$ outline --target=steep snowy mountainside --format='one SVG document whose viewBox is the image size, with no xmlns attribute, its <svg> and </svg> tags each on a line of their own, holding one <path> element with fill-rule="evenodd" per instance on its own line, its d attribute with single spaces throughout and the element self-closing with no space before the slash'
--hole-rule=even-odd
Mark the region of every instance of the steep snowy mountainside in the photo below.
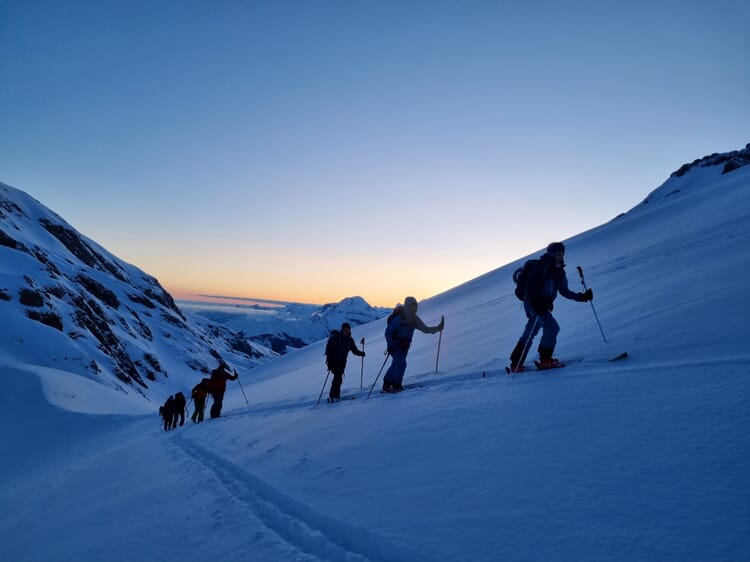
<svg viewBox="0 0 750 562">
<path fill-rule="evenodd" d="M 608 342 L 603 343 L 590 305 L 557 298 L 554 313 L 561 327 L 556 354 L 561 359 L 583 356 L 587 360 L 558 371 L 507 377 L 503 368 L 526 320 L 513 291 L 512 270 L 532 254 L 420 303 L 419 314 L 430 325 L 446 317 L 437 368 L 438 337 L 416 333 L 410 350 L 405 382 L 421 386 L 396 395 L 366 395 L 385 359 L 382 320 L 354 328 L 353 337 L 368 339 L 363 386 L 360 390 L 360 362 L 351 357 L 341 393 L 358 399 L 314 407 L 326 375 L 321 341 L 257 368 L 248 409 L 237 392 L 227 400 L 227 409 L 237 415 L 222 426 L 198 427 L 196 441 L 206 450 L 316 513 L 395 540 L 420 554 L 409 560 L 736 560 L 747 544 L 748 503 L 746 426 L 748 347 L 735 319 L 750 314 L 745 279 L 750 267 L 750 165 L 722 174 L 723 166 L 695 167 L 681 177 L 671 178 L 644 202 L 599 227 L 566 240 L 570 288 L 582 290 L 575 266 L 582 265 Z M 602 359 L 622 350 L 630 353 L 628 360 L 609 363 Z M 365 547 L 379 542 L 362 538 Z"/>
<path fill-rule="evenodd" d="M 717 275 L 741 284 L 750 269 L 750 252 L 734 250 L 739 242 L 750 236 L 750 165 L 738 166 L 725 173 L 726 160 L 718 155 L 702 160 L 681 176 L 673 174 L 641 203 L 606 223 L 566 240 L 567 277 L 572 291 L 583 289 L 575 266 L 582 265 L 587 284 L 594 290 L 594 304 L 609 342 L 603 343 L 590 307 L 558 298 L 554 308 L 564 319 L 556 353 L 563 357 L 608 353 L 613 347 L 629 349 L 656 359 L 679 348 L 685 359 L 703 360 L 708 346 L 713 345 L 711 353 L 720 356 L 736 356 L 743 352 L 730 340 L 720 337 L 721 330 L 707 330 L 690 322 L 691 318 L 712 318 L 718 323 L 726 321 L 725 311 L 745 307 L 731 291 L 716 288 Z M 447 365 L 458 348 L 494 366 L 504 364 L 519 335 L 523 317 L 519 302 L 513 294 L 512 272 L 529 258 L 538 257 L 545 249 L 537 251 L 421 303 L 420 307 L 439 320 L 439 314 L 446 313 L 446 327 L 440 365 Z M 651 333 L 649 327 L 655 324 L 671 326 L 667 337 Z M 429 369 L 431 351 L 429 343 L 422 368 Z M 731 154 L 750 160 L 748 148 Z M 417 345 L 409 356 L 416 359 L 419 349 Z M 701 165 L 714 160 L 715 165 Z M 379 344 L 373 337 L 370 345 Z"/>
<path fill-rule="evenodd" d="M 349 359 L 341 395 L 357 399 L 315 405 L 327 375 L 322 340 L 256 367 L 244 386 L 229 384 L 222 418 L 163 432 L 152 409 L 149 416 L 84 416 L 47 405 L 36 378 L 60 380 L 52 397 L 69 395 L 98 404 L 97 413 L 119 413 L 97 383 L 33 363 L 10 362 L 0 346 L 0 408 L 6 415 L 5 463 L 0 464 L 0 531 L 7 560 L 67 560 L 327 560 L 473 561 L 520 560 L 662 562 L 745 560 L 750 549 L 750 500 L 748 428 L 750 424 L 747 331 L 741 322 L 750 312 L 746 280 L 750 265 L 750 165 L 722 173 L 726 165 L 696 166 L 658 187 L 644 202 L 599 227 L 566 240 L 570 288 L 581 290 L 575 266 L 582 265 L 608 342 L 603 343 L 589 304 L 557 298 L 553 312 L 561 327 L 556 356 L 585 358 L 563 369 L 507 376 L 503 368 L 527 318 L 513 292 L 512 272 L 526 257 L 419 303 L 419 315 L 430 325 L 445 315 L 446 327 L 441 336 L 416 333 L 410 350 L 403 394 L 366 394 L 385 362 L 384 319 L 354 327 L 353 336 L 367 338 L 367 357 Z M 40 342 L 61 332 L 24 319 Z M 602 359 L 626 349 L 628 359 L 609 363 Z"/>
<path fill-rule="evenodd" d="M 172 388 L 183 389 L 214 366 L 220 357 L 238 368 L 250 368 L 274 356 L 268 349 L 250 343 L 226 327 L 208 322 L 202 325 L 188 318 L 154 277 L 118 259 L 95 242 L 80 234 L 62 218 L 22 191 L 0 183 L 0 308 L 4 320 L 0 336 L 0 349 L 20 363 L 37 365 L 77 374 L 121 392 L 135 393 L 161 401 Z"/>
</svg>

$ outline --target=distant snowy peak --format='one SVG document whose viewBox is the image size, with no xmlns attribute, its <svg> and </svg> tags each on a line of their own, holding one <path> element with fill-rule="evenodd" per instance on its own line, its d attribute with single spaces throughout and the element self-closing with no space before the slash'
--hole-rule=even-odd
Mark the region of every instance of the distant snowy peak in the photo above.
<svg viewBox="0 0 750 562">
<path fill-rule="evenodd" d="M 145 395 L 151 381 L 165 381 L 170 371 L 181 375 L 204 373 L 221 358 L 255 364 L 275 355 L 262 348 L 252 349 L 247 341 L 224 327 L 211 324 L 201 325 L 186 317 L 156 279 L 134 266 L 120 260 L 103 248 L 78 232 L 59 216 L 22 191 L 0 183 L 0 313 L 6 322 L 0 349 L 10 356 L 30 356 L 42 364 L 54 364 L 116 388 L 129 385 Z M 37 342 L 47 342 L 46 348 L 40 349 Z"/>
<path fill-rule="evenodd" d="M 346 298 L 339 302 L 322 305 L 299 303 L 283 303 L 270 307 L 240 306 L 225 304 L 193 302 L 186 302 L 181 304 L 189 315 L 206 318 L 221 323 L 248 338 L 249 340 L 280 354 L 304 347 L 314 342 L 328 338 L 332 330 L 339 329 L 343 322 L 348 322 L 354 327 L 377 320 L 387 315 L 390 309 L 370 306 L 361 296 Z"/>
<path fill-rule="evenodd" d="M 329 303 L 324 305 L 318 310 L 313 313 L 310 318 L 311 322 L 317 323 L 323 325 L 328 331 L 339 328 L 343 322 L 348 322 L 353 326 L 365 324 L 384 316 L 389 312 L 388 309 L 372 307 L 360 296 L 348 297 L 337 303 Z"/>
<path fill-rule="evenodd" d="M 251 340 L 282 354 L 292 349 L 297 349 L 328 337 L 332 331 L 340 329 L 343 322 L 347 322 L 353 327 L 369 323 L 385 316 L 391 310 L 384 308 L 371 306 L 360 296 L 346 298 L 337 303 L 329 303 L 319 307 L 308 305 L 288 305 L 285 309 L 285 314 L 279 317 L 272 329 L 265 328 L 258 330 L 259 326 L 247 325 L 242 327 L 242 333 L 246 333 Z"/>
</svg>

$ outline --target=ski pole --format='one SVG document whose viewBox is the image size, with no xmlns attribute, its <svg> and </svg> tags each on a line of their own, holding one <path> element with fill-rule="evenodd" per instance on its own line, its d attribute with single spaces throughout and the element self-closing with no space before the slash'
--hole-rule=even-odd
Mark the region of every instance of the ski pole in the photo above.
<svg viewBox="0 0 750 562">
<path fill-rule="evenodd" d="M 604 342 L 607 343 L 606 337 L 605 336 L 595 308 L 592 299 L 590 303 L 597 323 Z M 577 268 L 581 281 L 583 287 L 585 291 L 588 291 L 588 288 L 585 282 L 584 277 L 583 271 L 581 266 L 577 266 Z"/>
<path fill-rule="evenodd" d="M 530 349 L 531 343 L 532 343 L 537 324 L 539 321 L 539 314 L 535 314 L 534 322 L 525 343 L 521 357 L 524 361 Z"/>
<path fill-rule="evenodd" d="M 367 396 L 369 398 L 384 368 L 386 364 L 387 360 L 390 355 L 390 354 L 387 350 L 386 353 L 386 357 L 375 380 L 370 388 L 370 389 Z"/>
<path fill-rule="evenodd" d="M 320 403 L 322 396 L 326 386 L 328 377 L 331 371 L 328 368 L 324 382 L 323 386 L 320 393 L 316 406 Z"/>
<path fill-rule="evenodd" d="M 437 374 L 437 368 L 438 364 L 440 361 L 440 344 L 442 343 L 443 339 L 443 330 L 440 330 L 440 336 L 438 336 L 438 353 L 436 358 L 435 359 L 435 371 Z M 440 323 L 443 324 L 445 320 L 445 317 L 442 317 Z"/>
<path fill-rule="evenodd" d="M 249 407 L 249 403 L 248 401 L 245 393 L 237 372 L 235 368 L 234 373 L 236 376 L 237 374 L 237 380 L 242 392 L 244 398 L 247 406 L 248 405 Z"/>
<path fill-rule="evenodd" d="M 360 389 L 364 388 L 363 387 L 363 377 L 364 359 L 364 355 L 361 360 L 361 380 Z M 361 340 L 362 351 L 364 352 L 365 350 L 365 340 L 364 336 Z"/>
</svg>

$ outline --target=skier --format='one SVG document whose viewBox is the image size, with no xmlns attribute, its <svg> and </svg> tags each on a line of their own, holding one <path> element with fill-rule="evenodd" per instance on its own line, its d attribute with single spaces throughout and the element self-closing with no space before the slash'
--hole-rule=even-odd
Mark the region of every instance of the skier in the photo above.
<svg viewBox="0 0 750 562">
<path fill-rule="evenodd" d="M 164 430 L 168 431 L 173 428 L 174 410 L 174 399 L 171 394 L 160 409 L 164 422 Z"/>
<path fill-rule="evenodd" d="M 180 421 L 179 425 L 184 426 L 185 416 L 186 400 L 184 394 L 181 392 L 177 392 L 174 397 L 174 410 L 172 427 L 176 429 L 178 417 Z"/>
<path fill-rule="evenodd" d="M 225 393 L 227 380 L 238 380 L 238 375 L 235 369 L 234 374 L 229 373 L 227 364 L 222 360 L 220 360 L 219 366 L 212 371 L 210 379 L 210 391 L 213 399 L 213 403 L 210 410 L 210 418 L 215 418 L 220 417 L 223 404 L 223 398 Z"/>
<path fill-rule="evenodd" d="M 328 370 L 333 374 L 328 400 L 326 400 L 330 403 L 340 400 L 340 392 L 348 355 L 350 351 L 354 354 L 361 357 L 365 357 L 365 352 L 358 349 L 351 335 L 351 327 L 349 323 L 345 322 L 341 324 L 341 330 L 333 330 L 327 342 L 325 353 Z"/>
<path fill-rule="evenodd" d="M 444 330 L 444 316 L 438 326 L 427 327 L 417 314 L 418 305 L 417 300 L 410 296 L 405 298 L 403 305 L 397 305 L 389 318 L 385 334 L 388 352 L 392 357 L 392 362 L 384 377 L 383 384 L 383 392 L 399 392 L 403 390 L 402 382 L 406 367 L 406 359 L 412 340 L 415 329 L 427 334 L 433 334 Z"/>
<path fill-rule="evenodd" d="M 210 380 L 207 378 L 203 378 L 192 390 L 192 397 L 195 405 L 195 409 L 191 417 L 192 421 L 195 423 L 201 423 L 204 419 L 204 412 L 206 399 L 210 389 Z"/>
<path fill-rule="evenodd" d="M 537 260 L 531 260 L 523 267 L 528 269 L 523 287 L 517 288 L 522 292 L 525 312 L 528 319 L 525 329 L 510 356 L 510 372 L 520 372 L 524 370 L 524 362 L 533 340 L 540 328 L 544 331 L 538 348 L 540 369 L 546 369 L 565 366 L 556 359 L 552 357 L 560 327 L 551 313 L 553 302 L 558 292 L 565 298 L 579 302 L 587 302 L 593 300 L 593 293 L 590 288 L 580 293 L 571 291 L 568 287 L 564 261 L 565 247 L 562 242 L 553 242 L 548 245 L 546 253 Z"/>
</svg>

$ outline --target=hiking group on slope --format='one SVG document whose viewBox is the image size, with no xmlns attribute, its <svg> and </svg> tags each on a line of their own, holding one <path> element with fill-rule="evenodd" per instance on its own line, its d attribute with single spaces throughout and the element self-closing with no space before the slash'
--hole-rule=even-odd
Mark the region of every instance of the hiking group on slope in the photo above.
<svg viewBox="0 0 750 562">
<path fill-rule="evenodd" d="M 204 421 L 204 413 L 207 400 L 209 396 L 213 399 L 210 411 L 210 419 L 219 418 L 223 407 L 223 400 L 228 380 L 237 380 L 239 375 L 236 370 L 230 372 L 227 363 L 220 359 L 218 366 L 211 373 L 209 378 L 204 378 L 192 388 L 191 400 L 195 405 L 191 420 L 195 423 L 200 423 Z M 164 430 L 168 431 L 177 427 L 177 420 L 180 419 L 180 427 L 184 424 L 185 411 L 187 407 L 184 395 L 180 391 L 173 396 L 169 396 L 164 405 L 159 408 L 159 412 L 164 420 Z"/>
<path fill-rule="evenodd" d="M 163 419 L 164 425 L 164 430 L 167 431 L 174 429 L 178 426 L 178 420 L 181 427 L 184 423 L 186 406 L 186 400 L 184 395 L 182 392 L 178 392 L 174 395 L 170 395 L 165 402 L 159 409 L 159 413 Z"/>
<path fill-rule="evenodd" d="M 522 302 L 527 321 L 523 331 L 510 356 L 509 374 L 526 371 L 525 361 L 534 339 L 541 329 L 542 335 L 538 348 L 539 361 L 535 362 L 538 369 L 549 369 L 565 366 L 553 357 L 560 328 L 551 312 L 558 293 L 565 298 L 579 302 L 593 301 L 593 291 L 588 287 L 583 293 L 569 290 L 564 261 L 565 247 L 560 241 L 548 244 L 544 254 L 527 262 L 514 273 L 515 293 Z M 383 379 L 382 391 L 388 393 L 403 391 L 403 380 L 407 364 L 406 359 L 416 330 L 431 335 L 442 331 L 445 326 L 444 316 L 436 326 L 427 326 L 417 314 L 418 306 L 416 298 L 410 296 L 405 298 L 403 304 L 398 304 L 387 319 L 385 333 L 387 358 L 391 357 L 391 363 Z M 364 359 L 366 353 L 356 347 L 349 322 L 343 322 L 340 330 L 333 330 L 327 341 L 325 353 L 328 372 L 333 374 L 328 399 L 329 404 L 339 401 L 349 352 Z M 209 394 L 213 399 L 210 418 L 220 417 L 227 380 L 238 379 L 237 371 L 230 373 L 225 362 L 220 360 L 219 366 L 211 372 L 211 378 L 204 378 L 193 388 L 192 399 L 195 403 L 195 410 L 191 418 L 196 423 L 203 422 L 205 403 Z M 160 411 L 164 410 L 165 430 L 176 427 L 178 414 L 171 395 Z M 184 395 L 182 399 L 182 420 L 180 424 L 184 423 Z"/>
</svg>

